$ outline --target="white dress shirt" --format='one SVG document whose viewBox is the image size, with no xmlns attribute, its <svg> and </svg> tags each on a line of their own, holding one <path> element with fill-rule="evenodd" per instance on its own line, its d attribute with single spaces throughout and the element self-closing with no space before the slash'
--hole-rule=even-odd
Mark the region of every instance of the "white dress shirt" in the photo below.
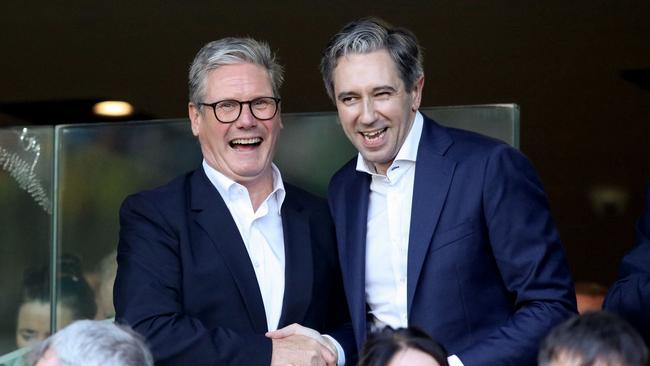
<svg viewBox="0 0 650 366">
<path fill-rule="evenodd" d="M 203 160 L 203 168 L 208 178 L 218 191 L 226 204 L 237 226 L 253 266 L 262 297 L 269 331 L 277 329 L 282 310 L 285 280 L 285 262 L 284 241 L 281 212 L 281 207 L 286 194 L 279 169 L 272 163 L 273 179 L 273 191 L 254 212 L 248 191 L 244 186 L 232 180 L 211 167 Z M 333 338 L 327 335 L 322 335 L 332 341 L 336 348 L 338 356 L 338 366 L 344 366 L 346 357 L 341 345 Z"/>
<path fill-rule="evenodd" d="M 272 163 L 273 179 L 273 190 L 255 212 L 252 205 L 248 190 L 242 185 L 232 180 L 211 167 L 203 160 L 203 167 L 206 174 L 225 202 L 238 228 L 254 269 L 264 304 L 268 329 L 269 331 L 277 329 L 282 310 L 285 280 L 285 263 L 284 240 L 281 213 L 281 207 L 286 194 L 280 173 L 276 166 Z"/>
<path fill-rule="evenodd" d="M 417 112 L 412 126 L 402 146 L 385 175 L 377 173 L 373 165 L 369 163 L 359 154 L 357 160 L 356 170 L 370 174 L 371 178 L 366 239 L 365 295 L 367 304 L 374 319 L 374 327 L 390 326 L 395 329 L 408 327 L 407 299 L 407 263 L 414 181 L 415 176 L 417 152 L 423 127 L 423 116 Z M 454 355 L 448 358 L 451 366 L 463 366 L 458 358 Z"/>
</svg>

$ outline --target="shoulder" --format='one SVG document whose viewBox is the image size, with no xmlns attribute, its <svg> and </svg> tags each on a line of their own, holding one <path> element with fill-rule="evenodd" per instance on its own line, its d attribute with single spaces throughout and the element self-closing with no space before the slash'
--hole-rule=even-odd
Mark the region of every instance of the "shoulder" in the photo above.
<svg viewBox="0 0 650 366">
<path fill-rule="evenodd" d="M 440 150 L 448 146 L 450 148 L 444 152 L 455 156 L 464 156 L 473 154 L 482 155 L 497 150 L 515 149 L 506 143 L 500 140 L 472 131 L 443 126 L 430 119 L 425 119 L 425 127 L 422 134 L 421 143 L 441 145 Z"/>
<path fill-rule="evenodd" d="M 330 181 L 330 188 L 339 186 L 347 181 L 349 181 L 358 176 L 366 173 L 362 173 L 356 170 L 357 156 L 355 156 L 345 164 L 337 171 L 333 175 Z"/>
<path fill-rule="evenodd" d="M 197 170 L 180 176 L 161 186 L 151 189 L 145 190 L 132 194 L 125 198 L 122 204 L 122 211 L 129 209 L 135 209 L 156 208 L 160 210 L 170 209 L 174 209 L 185 205 L 188 195 L 187 195 L 191 179 L 199 171 Z"/>
<path fill-rule="evenodd" d="M 419 145 L 418 158 L 430 154 L 436 154 L 467 167 L 476 169 L 480 166 L 498 166 L 502 163 L 508 162 L 517 165 L 528 165 L 528 159 L 519 150 L 500 140 L 471 131 L 442 126 L 430 119 L 425 119 L 425 124 Z"/>
<path fill-rule="evenodd" d="M 304 190 L 298 187 L 285 182 L 286 197 L 285 198 L 284 207 L 289 207 L 296 212 L 303 216 L 308 218 L 310 225 L 314 225 L 318 227 L 325 227 L 329 228 L 331 224 L 331 218 L 327 200 L 321 197 Z"/>
<path fill-rule="evenodd" d="M 320 208 L 327 205 L 327 203 L 325 199 L 319 196 L 309 192 L 290 183 L 284 182 L 284 185 L 286 193 L 286 197 L 285 199 L 287 203 L 305 208 Z"/>
</svg>

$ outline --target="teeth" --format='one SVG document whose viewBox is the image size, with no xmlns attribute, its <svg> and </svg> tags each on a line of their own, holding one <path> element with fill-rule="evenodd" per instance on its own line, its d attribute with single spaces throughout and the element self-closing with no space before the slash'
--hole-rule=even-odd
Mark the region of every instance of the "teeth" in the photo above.
<svg viewBox="0 0 650 366">
<path fill-rule="evenodd" d="M 231 144 L 234 145 L 245 145 L 256 144 L 261 142 L 261 138 L 257 137 L 255 138 L 247 138 L 235 139 L 231 141 Z"/>
<path fill-rule="evenodd" d="M 378 130 L 371 132 L 362 132 L 363 136 L 370 139 L 378 137 L 380 135 L 385 132 L 387 128 L 383 128 L 385 129 Z"/>
</svg>

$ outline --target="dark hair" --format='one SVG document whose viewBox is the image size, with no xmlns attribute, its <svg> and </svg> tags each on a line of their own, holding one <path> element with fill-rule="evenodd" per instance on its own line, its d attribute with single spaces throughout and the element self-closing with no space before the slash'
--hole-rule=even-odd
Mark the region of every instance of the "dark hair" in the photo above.
<svg viewBox="0 0 650 366">
<path fill-rule="evenodd" d="M 382 366 L 387 365 L 390 361 L 398 352 L 408 349 L 415 349 L 423 352 L 431 356 L 442 366 L 448 366 L 447 357 L 447 352 L 444 347 L 434 340 L 425 332 L 415 327 L 401 328 L 395 330 L 390 327 L 386 327 L 380 331 L 371 335 L 365 344 L 357 366 Z"/>
<path fill-rule="evenodd" d="M 424 75 L 423 70 L 423 60 L 422 51 L 414 34 L 407 29 L 395 27 L 381 19 L 370 17 L 348 23 L 341 31 L 331 38 L 323 53 L 320 65 L 320 69 L 327 93 L 331 99 L 335 101 L 334 91 L 333 72 L 337 65 L 338 59 L 349 54 L 364 54 L 380 50 L 386 50 L 394 62 L 400 76 L 407 90 L 411 91 L 419 78 Z"/>
<path fill-rule="evenodd" d="M 538 358 L 538 362 L 540 366 L 550 365 L 553 361 L 563 358 L 575 359 L 585 366 L 593 365 L 597 362 L 603 362 L 628 366 L 647 366 L 648 352 L 643 340 L 634 328 L 617 315 L 611 313 L 599 311 L 600 312 L 588 312 L 570 319 L 554 328 L 543 340 Z"/>
<path fill-rule="evenodd" d="M 59 291 L 58 302 L 63 306 L 71 310 L 74 319 L 94 319 L 97 309 L 94 293 L 89 285 L 82 275 L 81 262 L 78 257 L 70 255 L 63 255 L 59 261 L 59 272 L 58 276 L 59 286 Z M 22 303 L 37 301 L 44 303 L 49 303 L 50 299 L 50 277 L 49 266 L 44 266 L 39 268 L 26 270 L 24 277 Z"/>
</svg>

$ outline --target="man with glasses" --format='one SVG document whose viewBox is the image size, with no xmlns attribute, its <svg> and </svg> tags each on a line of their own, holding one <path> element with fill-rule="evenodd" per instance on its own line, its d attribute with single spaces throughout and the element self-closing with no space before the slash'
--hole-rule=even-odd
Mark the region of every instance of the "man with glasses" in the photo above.
<svg viewBox="0 0 650 366">
<path fill-rule="evenodd" d="M 268 45 L 249 39 L 228 38 L 206 44 L 196 56 L 189 73 L 190 101 L 188 107 L 192 132 L 199 140 L 203 156 L 202 167 L 179 178 L 158 189 L 142 192 L 127 198 L 122 206 L 117 278 L 115 284 L 115 304 L 118 321 L 127 323 L 145 336 L 158 364 L 189 365 L 329 365 L 344 362 L 344 350 L 351 354 L 354 347 L 352 331 L 343 325 L 348 321 L 332 224 L 326 202 L 282 181 L 281 174 L 272 161 L 281 128 L 279 89 L 283 79 L 281 66 L 276 63 Z M 267 332 L 284 327 L 294 330 L 288 335 L 265 336 Z"/>
</svg>

